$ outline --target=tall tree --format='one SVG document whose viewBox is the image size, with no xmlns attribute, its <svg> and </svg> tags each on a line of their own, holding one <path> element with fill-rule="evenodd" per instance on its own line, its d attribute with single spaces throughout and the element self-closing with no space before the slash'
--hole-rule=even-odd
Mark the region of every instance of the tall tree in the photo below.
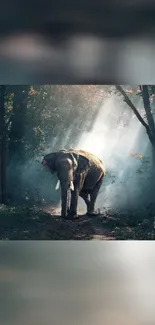
<svg viewBox="0 0 155 325">
<path fill-rule="evenodd" d="M 149 138 L 152 145 L 152 149 L 153 167 L 153 173 L 155 173 L 155 124 L 153 116 L 151 110 L 149 95 L 149 90 L 147 85 L 143 85 L 141 86 L 140 86 L 142 93 L 143 101 L 145 110 L 148 123 L 149 128 L 149 132 L 150 136 Z"/>
<path fill-rule="evenodd" d="M 27 114 L 26 116 L 27 110 L 28 96 L 30 88 L 30 86 L 24 86 L 18 85 L 20 86 L 11 86 L 11 90 L 14 94 L 13 99 L 13 112 L 11 120 L 10 140 L 9 145 L 9 160 L 10 160 L 15 156 L 13 155 L 18 155 L 20 161 L 21 159 L 21 162 L 24 158 L 24 148 L 23 143 L 25 135 L 25 125 Z"/>
<path fill-rule="evenodd" d="M 7 203 L 6 202 L 6 133 L 5 114 L 5 99 L 6 87 L 5 85 L 1 85 L 0 88 L 0 202 L 3 204 Z"/>
</svg>

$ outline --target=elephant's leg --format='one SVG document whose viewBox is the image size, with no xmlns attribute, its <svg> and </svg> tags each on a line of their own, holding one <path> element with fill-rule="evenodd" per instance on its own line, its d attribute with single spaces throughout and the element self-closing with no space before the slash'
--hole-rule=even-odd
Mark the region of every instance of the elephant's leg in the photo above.
<svg viewBox="0 0 155 325">
<path fill-rule="evenodd" d="M 87 208 L 87 213 L 89 211 L 90 201 L 89 197 L 89 193 L 84 191 L 81 191 L 79 194 L 80 197 L 83 198 L 84 202 L 85 201 Z"/>
<path fill-rule="evenodd" d="M 70 199 L 71 199 L 70 195 L 70 191 L 69 191 L 67 203 L 67 214 L 69 214 L 70 210 Z"/>
<path fill-rule="evenodd" d="M 70 209 L 68 215 L 68 217 L 73 218 L 77 218 L 78 216 L 77 211 L 78 199 L 79 193 L 78 189 L 73 189 L 75 190 L 71 192 L 71 198 Z"/>
<path fill-rule="evenodd" d="M 90 201 L 89 208 L 87 212 L 88 215 L 96 215 L 95 209 L 95 205 L 98 194 L 103 181 L 103 177 L 101 177 L 101 178 L 98 182 L 94 188 L 90 193 Z"/>
<path fill-rule="evenodd" d="M 70 210 L 68 215 L 70 215 L 68 216 L 74 218 L 78 217 L 77 209 L 78 203 L 79 194 L 81 191 L 82 190 L 85 178 L 85 176 L 83 175 L 78 175 L 75 182 L 74 183 L 74 191 L 71 191 L 71 197 Z"/>
<path fill-rule="evenodd" d="M 66 218 L 68 212 L 69 206 L 69 190 L 67 190 L 61 189 L 61 216 L 64 218 Z"/>
</svg>

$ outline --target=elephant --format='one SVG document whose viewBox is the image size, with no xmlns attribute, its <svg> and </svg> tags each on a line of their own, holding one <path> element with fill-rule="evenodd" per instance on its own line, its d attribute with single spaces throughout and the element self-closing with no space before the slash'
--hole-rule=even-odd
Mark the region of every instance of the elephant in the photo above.
<svg viewBox="0 0 155 325">
<path fill-rule="evenodd" d="M 86 204 L 87 208 L 87 215 L 89 216 L 98 214 L 95 211 L 95 205 L 97 197 L 105 175 L 105 168 L 102 161 L 97 157 L 95 155 L 83 150 L 65 149 L 45 155 L 42 161 L 42 165 L 47 168 L 52 174 L 57 172 L 58 181 L 61 188 L 61 218 L 71 219 L 78 218 L 77 210 L 78 200 L 78 196 L 82 197 Z M 71 193 L 71 199 L 69 203 L 69 196 Z"/>
</svg>

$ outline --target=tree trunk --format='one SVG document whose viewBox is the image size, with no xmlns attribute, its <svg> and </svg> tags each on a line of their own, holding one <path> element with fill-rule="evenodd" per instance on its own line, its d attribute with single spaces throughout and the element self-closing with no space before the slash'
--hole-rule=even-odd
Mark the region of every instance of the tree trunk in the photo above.
<svg viewBox="0 0 155 325">
<path fill-rule="evenodd" d="M 155 125 L 153 116 L 151 110 L 149 95 L 148 87 L 147 85 L 143 85 L 141 86 L 143 101 L 145 110 L 148 123 L 151 134 L 151 139 L 150 139 L 152 147 L 152 170 L 153 178 L 155 175 Z M 154 183 L 154 180 L 153 181 Z"/>
<path fill-rule="evenodd" d="M 2 85 L 1 87 L 0 85 L 0 196 L 0 202 L 3 204 L 5 204 L 7 200 L 6 193 L 6 136 L 5 117 L 5 109 L 4 102 L 5 91 L 6 86 Z"/>
<path fill-rule="evenodd" d="M 155 182 L 155 146 L 152 146 L 152 172 L 154 180 L 154 184 Z"/>
<path fill-rule="evenodd" d="M 155 125 L 153 117 L 151 110 L 149 95 L 148 86 L 146 85 L 142 85 L 141 87 L 142 91 L 142 94 L 144 106 L 145 110 L 148 123 L 150 129 L 153 136 L 154 138 L 155 136 Z"/>
<path fill-rule="evenodd" d="M 14 94 L 13 103 L 13 115 L 11 121 L 12 122 L 10 134 L 9 151 L 9 160 L 10 162 L 13 158 L 13 157 L 17 155 L 18 156 L 18 160 L 22 162 L 24 159 L 25 152 L 23 144 L 23 142 L 25 135 L 25 128 L 27 113 L 27 108 L 28 96 L 30 88 L 30 86 L 12 86 L 12 90 Z"/>
<path fill-rule="evenodd" d="M 155 146 L 152 146 L 152 170 L 150 176 L 150 196 L 151 206 L 152 204 L 151 210 L 152 208 L 154 212 L 155 210 L 155 198 L 154 200 L 155 196 Z"/>
<path fill-rule="evenodd" d="M 155 125 L 153 116 L 151 111 L 150 100 L 149 96 L 148 85 L 143 85 L 141 86 L 143 101 L 145 110 L 148 123 L 151 135 L 150 140 L 152 147 L 152 169 L 150 183 L 150 197 L 152 202 L 152 206 L 154 210 L 155 208 L 155 203 L 154 199 L 155 193 Z"/>
</svg>

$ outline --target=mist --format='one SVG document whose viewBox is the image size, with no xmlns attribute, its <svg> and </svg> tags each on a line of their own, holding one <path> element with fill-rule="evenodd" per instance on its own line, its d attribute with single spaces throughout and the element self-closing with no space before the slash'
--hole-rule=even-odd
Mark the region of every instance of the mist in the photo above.
<svg viewBox="0 0 155 325">
<path fill-rule="evenodd" d="M 59 132 L 55 137 L 51 137 L 45 144 L 45 148 L 36 155 L 26 161 L 24 165 L 19 166 L 18 159 L 8 166 L 8 176 L 10 184 L 14 184 L 16 174 L 20 180 L 20 184 L 16 186 L 12 195 L 16 201 L 16 197 L 23 197 L 28 204 L 32 204 L 33 200 L 37 204 L 56 207 L 60 212 L 60 189 L 56 192 L 55 187 L 57 180 L 56 175 L 51 175 L 41 164 L 43 157 L 49 153 L 64 148 L 72 148 L 85 150 L 97 155 L 105 163 L 106 173 L 96 204 L 96 208 L 102 210 L 107 207 L 114 209 L 127 209 L 144 208 L 149 201 L 149 181 L 150 169 L 149 162 L 151 162 L 151 147 L 144 128 L 131 110 L 122 100 L 118 95 L 111 93 L 98 102 L 95 108 L 92 104 L 91 114 L 89 110 L 85 121 L 81 121 L 81 116 L 80 109 L 75 115 L 70 124 L 66 132 L 63 128 L 63 123 L 66 124 L 68 118 L 67 111 Z M 138 110 L 143 107 L 142 98 L 136 95 L 133 101 Z M 78 206 L 80 213 L 86 212 L 86 207 L 84 202 L 80 197 Z M 144 164 L 144 157 L 148 159 L 148 166 Z M 135 155 L 140 154 L 140 159 Z M 79 130 L 77 133 L 77 124 Z M 14 174 L 11 172 L 14 168 Z"/>
<path fill-rule="evenodd" d="M 149 175 L 149 171 L 142 174 L 137 171 L 142 168 L 142 160 L 133 155 L 135 153 L 139 154 L 143 157 L 147 155 L 151 161 L 151 150 L 147 136 L 144 128 L 129 108 L 116 96 L 112 96 L 105 100 L 101 106 L 98 114 L 90 132 L 83 132 L 80 140 L 76 148 L 89 151 L 95 154 L 104 162 L 107 174 L 105 178 L 99 195 L 97 201 L 97 205 L 100 209 L 104 206 L 114 208 L 124 208 L 139 207 L 141 204 L 141 200 L 145 199 L 145 203 L 149 200 L 146 196 L 147 186 L 147 182 Z M 138 109 L 142 104 L 142 100 L 138 98 L 138 102 L 136 106 Z M 127 125 L 123 128 L 123 123 L 125 123 L 127 119 L 130 119 Z M 120 125 L 120 116 L 121 118 L 122 125 Z"/>
</svg>

